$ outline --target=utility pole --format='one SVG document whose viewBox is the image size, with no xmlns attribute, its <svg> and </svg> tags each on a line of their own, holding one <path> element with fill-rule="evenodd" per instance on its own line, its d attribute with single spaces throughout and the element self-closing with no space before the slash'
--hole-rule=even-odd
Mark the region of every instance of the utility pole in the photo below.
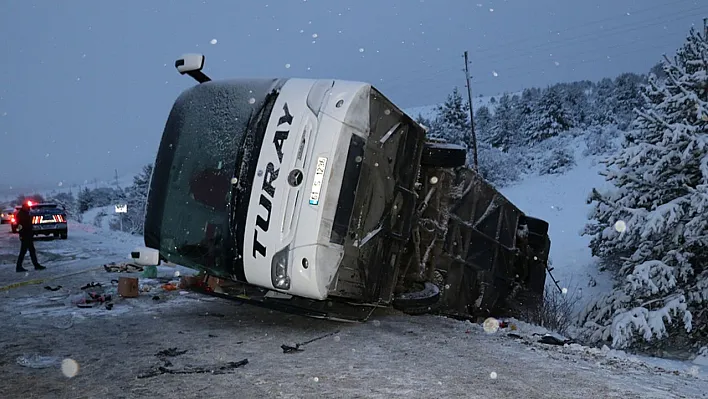
<svg viewBox="0 0 708 399">
<path fill-rule="evenodd" d="M 471 87 L 469 69 L 468 55 L 468 51 L 465 51 L 464 54 L 465 68 L 465 72 L 469 105 L 470 119 L 471 133 L 473 152 L 474 171 L 478 171 L 477 141 L 474 126 L 474 116 L 472 100 Z"/>
</svg>

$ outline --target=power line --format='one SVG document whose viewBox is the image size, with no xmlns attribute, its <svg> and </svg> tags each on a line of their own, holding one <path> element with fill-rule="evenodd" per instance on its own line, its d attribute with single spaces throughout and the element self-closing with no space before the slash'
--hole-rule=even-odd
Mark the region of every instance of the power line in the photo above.
<svg viewBox="0 0 708 399">
<path fill-rule="evenodd" d="M 551 43 L 540 44 L 534 47 L 522 49 L 498 49 L 509 56 L 498 58 L 494 55 L 481 57 L 487 59 L 494 58 L 493 62 L 496 62 L 526 58 L 526 56 L 533 55 L 542 49 L 546 51 L 562 49 L 570 45 L 574 46 L 580 43 L 595 41 L 600 38 L 604 38 L 613 37 L 613 35 L 607 35 L 607 33 L 626 33 L 657 24 L 653 22 L 649 24 L 632 24 L 610 31 L 603 31 L 603 34 L 590 36 L 580 36 L 573 38 L 566 38 L 565 43 L 556 41 Z M 662 22 L 672 22 L 695 18 L 696 11 L 708 11 L 708 7 L 700 7 L 696 9 L 687 10 L 674 14 L 669 15 L 678 17 L 667 20 L 666 17 L 662 17 Z M 449 67 L 435 72 L 445 71 L 451 73 L 459 70 L 455 67 Z M 408 69 L 409 72 L 426 72 L 424 68 Z M 406 78 L 396 78 L 387 82 L 393 82 L 406 80 Z M 588 39 L 578 42 L 572 41 L 579 38 Z M 545 48 L 548 44 L 558 44 L 557 46 Z M 474 55 L 483 55 L 479 52 L 475 52 Z"/>
<path fill-rule="evenodd" d="M 555 41 L 539 44 L 535 46 L 517 50 L 515 53 L 521 54 L 528 53 L 539 50 L 552 50 L 564 47 L 568 45 L 576 45 L 580 43 L 592 42 L 602 38 L 609 38 L 613 37 L 617 34 L 627 33 L 654 26 L 689 18 L 695 18 L 697 13 L 708 11 L 708 7 L 702 6 L 696 8 L 666 15 L 637 24 L 629 24 L 604 30 L 599 33 L 594 32 L 573 37 L 567 38 L 561 41 Z M 498 51 L 509 52 L 503 49 L 498 49 Z M 474 54 L 484 54 L 484 52 L 477 52 Z M 645 23 L 650 20 L 652 23 Z"/>
<path fill-rule="evenodd" d="M 624 14 L 590 21 L 580 25 L 573 25 L 557 31 L 550 31 L 553 33 L 562 33 L 571 31 L 586 27 L 593 26 L 605 22 L 622 18 L 626 18 L 626 13 L 622 13 Z M 667 3 L 663 3 L 655 6 L 645 8 L 641 8 L 634 11 L 628 12 L 633 15 L 641 14 L 648 11 L 659 9 L 666 6 L 671 6 L 674 10 L 677 4 L 683 3 L 679 0 L 675 0 Z M 509 45 L 523 43 L 536 40 L 535 38 L 526 36 L 525 38 L 506 43 L 500 45 L 508 47 Z M 496 46 L 485 49 L 479 49 L 483 52 L 498 47 Z M 696 0 L 687 0 L 686 3 L 696 3 Z"/>
<path fill-rule="evenodd" d="M 638 48 L 632 46 L 632 50 L 625 50 L 626 45 L 612 46 L 620 50 L 615 52 L 596 57 L 578 59 L 574 60 L 571 57 L 571 61 L 580 61 L 578 62 L 565 62 L 561 65 L 566 68 L 586 64 L 589 62 L 617 58 L 622 58 L 625 56 L 648 50 L 655 49 L 658 45 L 667 44 L 660 41 L 652 41 L 651 45 Z M 423 78 L 412 80 L 412 84 L 388 86 L 385 90 L 398 91 L 400 97 L 410 97 L 417 89 L 414 84 L 419 83 L 425 83 L 435 81 L 439 81 L 441 78 L 454 79 L 452 75 L 445 73 L 440 73 Z M 501 79 L 509 72 L 521 69 L 528 68 L 528 63 L 502 69 Z M 499 77 L 490 77 L 485 79 L 473 81 L 473 84 L 487 84 L 500 79 Z M 661 55 L 657 54 L 657 60 Z"/>
</svg>

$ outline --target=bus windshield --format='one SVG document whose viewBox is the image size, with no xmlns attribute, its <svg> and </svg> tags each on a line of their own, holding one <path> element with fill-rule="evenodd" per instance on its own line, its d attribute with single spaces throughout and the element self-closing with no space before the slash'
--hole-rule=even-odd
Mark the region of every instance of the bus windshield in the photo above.
<svg viewBox="0 0 708 399">
<path fill-rule="evenodd" d="M 235 184 L 243 174 L 241 170 L 246 146 L 260 146 L 264 132 L 254 131 L 258 120 L 262 119 L 263 110 L 272 100 L 276 80 L 232 80 L 200 84 L 184 92 L 176 101 L 168 118 L 156 160 L 148 198 L 144 237 L 146 245 L 158 249 L 167 260 L 197 269 L 206 269 L 217 275 L 231 275 L 233 266 L 234 240 L 232 236 L 232 207 Z"/>
</svg>

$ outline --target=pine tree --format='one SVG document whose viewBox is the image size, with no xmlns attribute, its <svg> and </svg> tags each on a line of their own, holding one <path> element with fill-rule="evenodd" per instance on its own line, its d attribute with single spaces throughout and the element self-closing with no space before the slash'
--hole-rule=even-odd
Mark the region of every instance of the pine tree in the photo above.
<svg viewBox="0 0 708 399">
<path fill-rule="evenodd" d="M 529 128 L 530 130 L 530 142 L 533 144 L 557 135 L 567 130 L 571 127 L 571 119 L 564 108 L 561 96 L 557 88 L 547 88 L 538 102 L 535 115 L 531 120 Z"/>
<path fill-rule="evenodd" d="M 480 142 L 488 142 L 487 138 L 489 137 L 491 127 L 493 121 L 493 117 L 491 112 L 487 106 L 482 106 L 478 109 L 477 109 L 474 115 L 475 121 L 475 132 Z"/>
<path fill-rule="evenodd" d="M 580 317 L 593 339 L 604 340 L 611 338 L 614 347 L 639 346 L 659 347 L 669 339 L 699 344 L 708 342 L 708 180 L 708 42 L 693 29 L 673 60 L 666 59 L 662 67 L 667 76 L 663 81 L 651 75 L 643 91 L 645 104 L 639 111 L 635 122 L 636 130 L 629 133 L 620 152 L 608 160 L 607 179 L 616 187 L 605 194 L 594 189 L 590 197 L 593 208 L 585 233 L 593 236 L 591 243 L 592 252 L 609 264 L 616 264 L 618 281 L 614 290 L 591 304 Z"/>
<path fill-rule="evenodd" d="M 143 234 L 145 212 L 150 182 L 153 170 L 153 165 L 149 164 L 144 166 L 141 172 L 133 178 L 133 185 L 126 190 L 127 213 L 125 216 L 125 224 L 131 233 L 138 234 Z"/>
<path fill-rule="evenodd" d="M 472 144 L 469 119 L 468 117 L 469 111 L 469 105 L 464 102 L 457 88 L 454 88 L 453 92 L 448 96 L 444 104 L 437 107 L 438 115 L 435 125 L 439 135 L 446 140 L 452 143 L 468 146 L 466 148 L 472 148 Z"/>
<path fill-rule="evenodd" d="M 617 101 L 614 81 L 608 78 L 604 78 L 598 82 L 591 97 L 592 99 L 591 124 L 601 126 L 616 123 L 616 116 L 615 114 Z"/>
<path fill-rule="evenodd" d="M 641 92 L 641 88 L 645 81 L 645 76 L 629 73 L 625 73 L 618 76 L 615 80 L 615 96 L 616 100 L 615 109 L 616 120 L 619 128 L 623 130 L 629 127 L 630 123 L 634 120 L 635 113 L 635 109 L 639 109 L 643 105 L 644 101 Z"/>
<path fill-rule="evenodd" d="M 92 191 L 87 187 L 83 187 L 77 196 L 78 213 L 83 213 L 94 207 L 93 203 L 94 197 L 93 199 Z"/>
<path fill-rule="evenodd" d="M 497 105 L 494 114 L 487 138 L 486 142 L 492 146 L 504 150 L 514 143 L 518 143 L 520 119 L 519 121 L 519 114 L 512 104 L 512 99 L 507 93 L 500 97 Z"/>
</svg>

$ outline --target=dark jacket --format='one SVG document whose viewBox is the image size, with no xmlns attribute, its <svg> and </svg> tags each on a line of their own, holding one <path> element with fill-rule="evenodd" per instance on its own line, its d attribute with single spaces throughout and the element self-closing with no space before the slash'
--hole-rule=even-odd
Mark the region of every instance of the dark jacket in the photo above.
<svg viewBox="0 0 708 399">
<path fill-rule="evenodd" d="M 24 209 L 20 209 L 17 214 L 18 224 L 18 228 L 19 232 L 21 238 L 33 238 L 33 229 L 32 218 L 29 211 Z M 19 227 L 21 225 L 21 230 Z"/>
</svg>

